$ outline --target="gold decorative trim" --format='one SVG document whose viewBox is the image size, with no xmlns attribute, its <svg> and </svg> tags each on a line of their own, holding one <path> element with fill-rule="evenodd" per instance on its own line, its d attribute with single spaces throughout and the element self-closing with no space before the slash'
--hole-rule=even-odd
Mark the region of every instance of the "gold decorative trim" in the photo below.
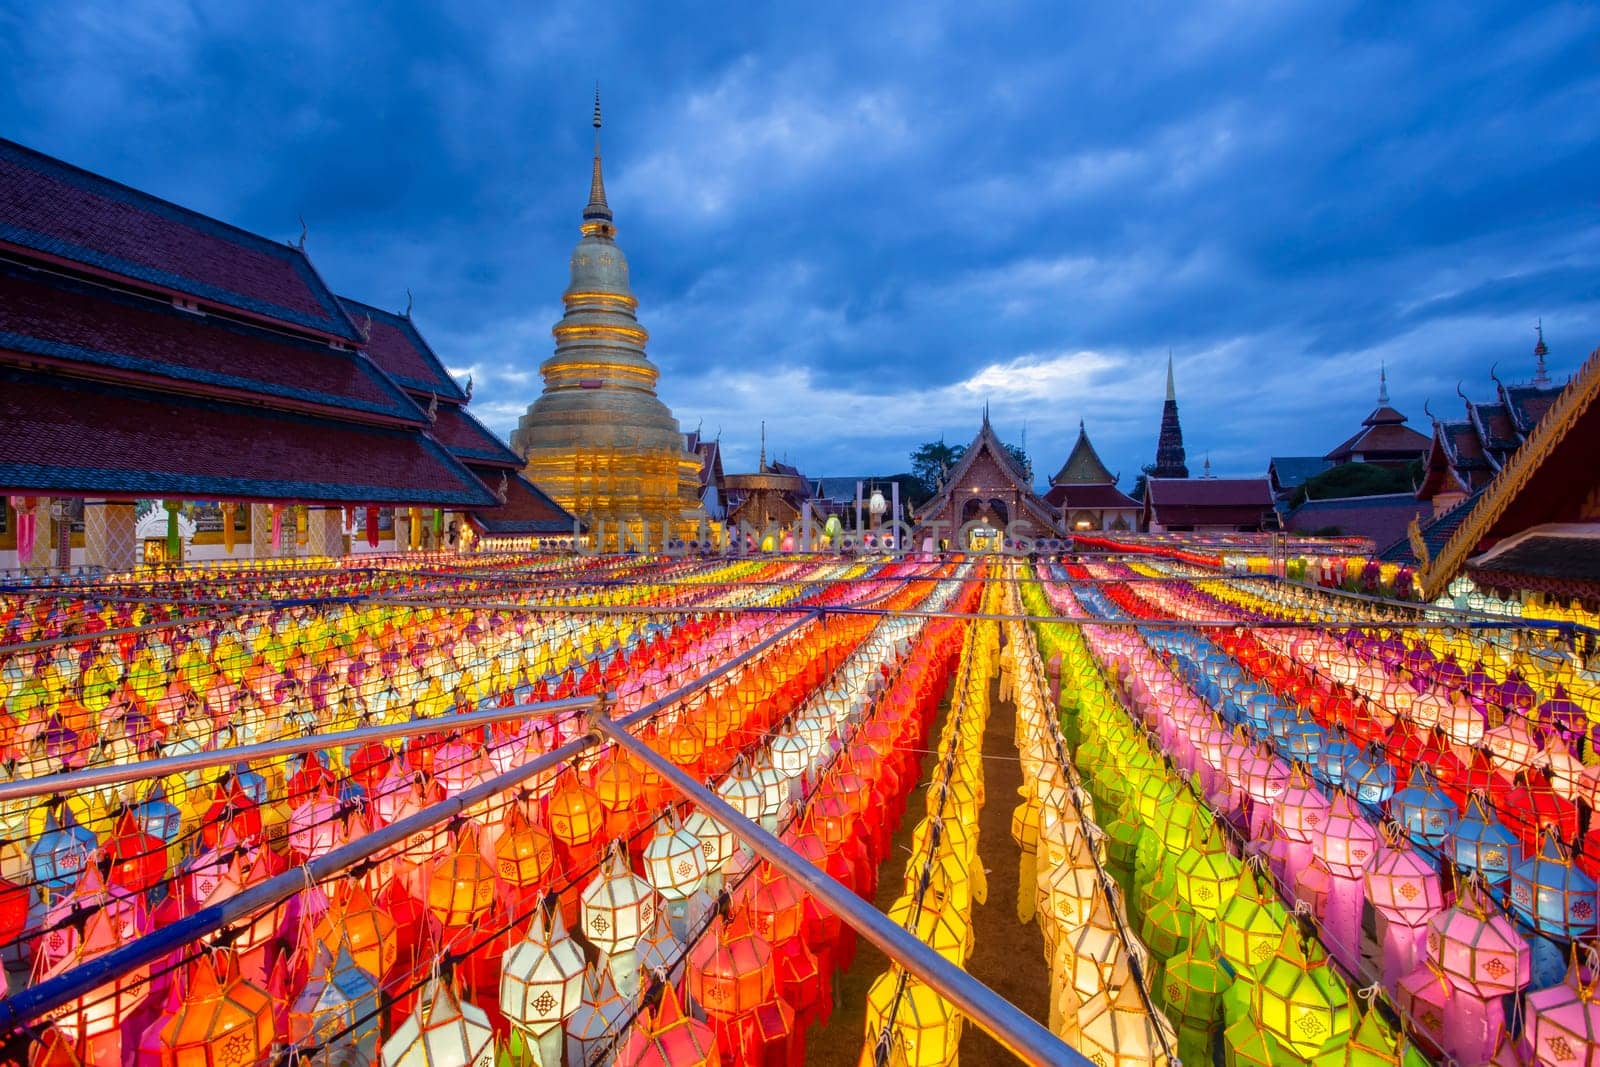
<svg viewBox="0 0 1600 1067">
<path fill-rule="evenodd" d="M 1431 565 L 1424 568 L 1421 581 L 1424 600 L 1436 599 L 1461 569 L 1480 540 L 1504 514 L 1512 501 L 1600 393 L 1600 349 L 1596 347 L 1520 447 L 1509 458 L 1489 483 L 1478 503 L 1451 535 Z"/>
</svg>

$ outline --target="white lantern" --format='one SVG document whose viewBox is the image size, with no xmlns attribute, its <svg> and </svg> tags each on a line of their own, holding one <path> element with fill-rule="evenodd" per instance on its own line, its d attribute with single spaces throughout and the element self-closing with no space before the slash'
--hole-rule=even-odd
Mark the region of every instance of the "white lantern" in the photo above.
<svg viewBox="0 0 1600 1067">
<path fill-rule="evenodd" d="M 509 1022 L 537 1037 L 559 1026 L 577 1007 L 581 999 L 585 960 L 582 950 L 568 934 L 557 909 L 548 928 L 541 907 L 536 913 L 525 940 L 511 947 L 503 957 L 500 990 L 500 1007 Z"/>
<path fill-rule="evenodd" d="M 613 845 L 597 876 L 581 894 L 582 934 L 607 957 L 632 950 L 644 930 L 654 921 L 655 899 L 653 888 L 629 869 L 622 848 Z"/>
<path fill-rule="evenodd" d="M 692 895 L 706 877 L 708 867 L 700 839 L 686 830 L 677 816 L 675 809 L 669 808 L 657 822 L 652 838 L 643 850 L 643 860 L 646 877 L 656 892 L 669 902 L 681 901 Z"/>
<path fill-rule="evenodd" d="M 475 1005 L 460 1001 L 447 983 L 434 979 L 422 988 L 416 1009 L 383 1044 L 381 1054 L 382 1067 L 493 1067 L 493 1031 L 486 1013 Z"/>
</svg>

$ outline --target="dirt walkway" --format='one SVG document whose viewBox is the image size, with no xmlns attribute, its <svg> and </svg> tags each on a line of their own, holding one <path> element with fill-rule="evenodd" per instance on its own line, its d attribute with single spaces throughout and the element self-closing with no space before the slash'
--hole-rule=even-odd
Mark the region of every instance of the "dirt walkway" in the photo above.
<svg viewBox="0 0 1600 1067">
<path fill-rule="evenodd" d="M 1048 976 L 1041 935 L 1035 922 L 1024 926 L 1017 922 L 1015 906 L 1021 855 L 1010 834 L 1010 821 L 1022 775 L 1014 743 L 1015 707 L 998 701 L 997 681 L 991 695 L 996 696 L 983 741 L 986 801 L 979 818 L 979 855 L 988 875 L 988 904 L 973 907 L 975 948 L 966 968 L 972 975 L 1040 1021 L 1048 1021 Z M 857 1067 L 865 1038 L 865 996 L 875 978 L 889 967 L 886 959 L 878 950 L 862 941 L 852 969 L 834 978 L 839 1002 L 827 1027 L 812 1030 L 806 1052 L 806 1067 Z M 933 756 L 924 754 L 920 781 L 881 873 L 876 907 L 887 911 L 902 890 L 911 831 L 924 808 L 923 792 Z M 967 1067 L 987 1067 L 1018 1062 L 970 1022 L 964 1028 L 960 1049 L 961 1061 Z M 941 710 L 939 726 L 948 712 L 948 702 Z"/>
</svg>

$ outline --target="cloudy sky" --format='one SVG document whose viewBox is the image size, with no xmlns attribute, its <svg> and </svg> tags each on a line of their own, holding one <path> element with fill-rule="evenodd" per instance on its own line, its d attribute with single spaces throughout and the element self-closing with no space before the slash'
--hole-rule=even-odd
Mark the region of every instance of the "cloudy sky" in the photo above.
<svg viewBox="0 0 1600 1067">
<path fill-rule="evenodd" d="M 762 418 L 773 449 L 817 476 L 898 470 L 919 441 L 970 439 L 986 398 L 1001 435 L 1026 442 L 1042 478 L 1060 463 L 1081 419 L 1125 487 L 1153 456 L 1167 351 L 1172 350 L 1192 467 L 1208 453 L 1218 473 L 1261 473 L 1269 455 L 1322 453 L 1354 429 L 1373 404 L 1382 361 L 1397 405 L 1425 429 L 1424 400 L 1441 416 L 1458 412 L 1457 381 L 1473 396 L 1532 372 L 1533 324 L 1542 315 L 1554 372 L 1565 377 L 1600 340 L 1600 8 L 1585 4 L 1211 3 L 871 4 L 699 5 L 687 16 L 644 4 L 191 3 L 124 1 L 0 6 L 0 134 L 272 237 L 295 238 L 304 215 L 312 258 L 336 291 L 399 310 L 412 289 L 417 323 L 453 369 L 475 376 L 477 413 L 503 434 L 536 395 L 588 181 L 590 92 L 603 83 L 608 188 L 667 401 L 685 427 L 721 431 L 731 470 L 753 465 Z"/>
</svg>

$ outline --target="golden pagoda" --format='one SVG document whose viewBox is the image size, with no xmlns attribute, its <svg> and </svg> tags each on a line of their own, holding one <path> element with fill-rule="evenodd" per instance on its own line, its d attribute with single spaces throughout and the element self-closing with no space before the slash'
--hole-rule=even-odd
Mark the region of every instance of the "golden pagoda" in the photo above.
<svg viewBox="0 0 1600 1067">
<path fill-rule="evenodd" d="M 601 117 L 597 92 L 593 122 L 596 132 L 590 198 L 583 212 L 580 239 L 570 260 L 571 282 L 563 294 L 565 314 L 554 327 L 555 353 L 540 366 L 545 389 L 521 418 L 510 439 L 512 449 L 524 459 L 526 475 L 564 508 L 586 523 L 597 547 L 660 546 L 667 540 L 695 538 L 703 516 L 698 497 L 700 457 L 688 450 L 677 420 L 654 392 L 660 370 L 645 356 L 646 333 L 635 317 L 637 301 L 630 288 L 626 258 L 614 242 L 615 228 L 604 190 L 599 140 Z"/>
</svg>

